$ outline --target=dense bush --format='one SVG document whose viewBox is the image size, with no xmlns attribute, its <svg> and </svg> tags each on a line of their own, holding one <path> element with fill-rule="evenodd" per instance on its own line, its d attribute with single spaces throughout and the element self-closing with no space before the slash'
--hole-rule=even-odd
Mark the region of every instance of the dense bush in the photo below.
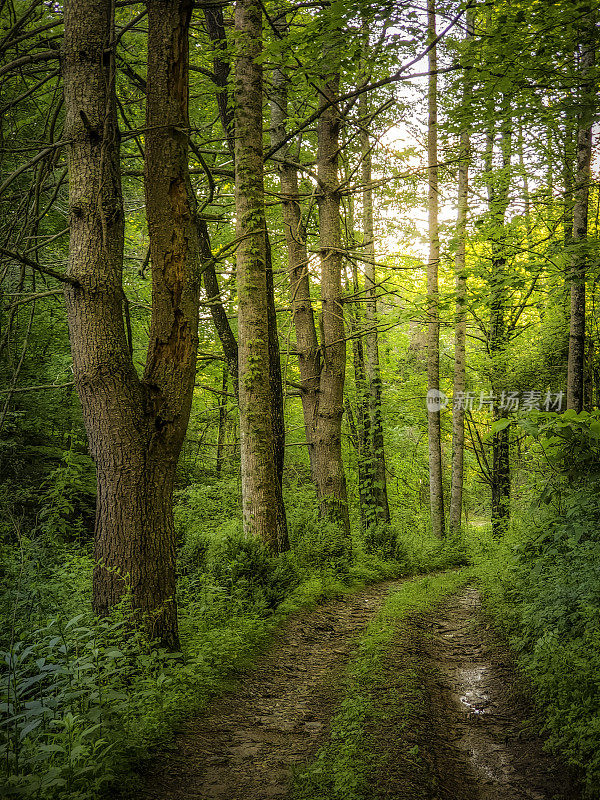
<svg viewBox="0 0 600 800">
<path fill-rule="evenodd" d="M 239 531 L 216 539 L 208 551 L 206 572 L 209 579 L 213 584 L 228 592 L 239 608 L 256 612 L 265 612 L 275 609 L 300 582 L 301 578 L 292 556 L 273 557 L 260 540 L 248 537 Z"/>
<path fill-rule="evenodd" d="M 507 629 L 512 644 L 519 656 L 519 662 L 533 687 L 544 717 L 550 745 L 561 751 L 572 766 L 583 774 L 588 798 L 597 797 L 597 788 L 600 784 L 600 755 L 597 744 L 600 733 L 600 549 L 600 481 L 593 476 L 575 488 L 563 487 L 555 501 L 560 503 L 562 514 L 557 517 L 553 508 L 534 508 L 532 512 L 522 515 L 509 540 L 503 543 L 489 543 L 486 549 L 479 548 L 478 565 L 485 587 L 488 604 L 496 617 Z"/>
</svg>

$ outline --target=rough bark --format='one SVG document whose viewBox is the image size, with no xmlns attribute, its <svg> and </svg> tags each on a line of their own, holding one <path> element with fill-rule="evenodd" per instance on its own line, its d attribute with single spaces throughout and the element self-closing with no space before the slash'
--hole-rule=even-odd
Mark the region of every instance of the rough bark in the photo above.
<svg viewBox="0 0 600 800">
<path fill-rule="evenodd" d="M 317 171 L 319 182 L 318 206 L 321 273 L 321 349 L 323 362 L 321 367 L 316 429 L 313 437 L 321 514 L 341 524 L 348 537 L 350 530 L 345 476 L 342 458 L 342 435 L 343 399 L 346 359 L 344 316 L 341 287 L 342 257 L 339 180 L 338 170 L 340 119 L 335 103 L 328 107 L 326 102 L 334 100 L 339 94 L 339 69 L 337 65 L 337 44 L 327 45 L 324 58 L 325 78 L 319 97 L 319 103 Z"/>
<path fill-rule="evenodd" d="M 456 227 L 455 280 L 456 302 L 455 325 L 455 346 L 453 393 L 454 399 L 464 395 L 466 388 L 466 297 L 467 289 L 466 260 L 469 166 L 471 144 L 470 139 L 470 116 L 472 96 L 472 88 L 470 79 L 467 72 L 464 85 L 461 111 L 463 115 L 460 138 L 460 157 L 458 183 L 458 207 Z M 459 535 L 461 528 L 464 472 L 464 405 L 454 401 L 452 413 L 452 462 L 451 491 L 449 515 L 449 528 L 451 535 Z M 468 43 L 473 37 L 473 24 L 474 12 L 470 9 L 467 15 L 467 26 L 466 37 Z"/>
<path fill-rule="evenodd" d="M 296 349 L 302 386 L 301 399 L 313 483 L 316 487 L 318 483 L 315 467 L 313 430 L 316 422 L 321 364 L 321 359 L 310 292 L 309 269 L 306 235 L 299 195 L 298 173 L 288 148 L 279 151 L 280 160 L 276 162 L 281 187 L 283 223 L 287 250 L 291 310 L 296 336 Z M 270 107 L 270 135 L 272 148 L 278 145 L 285 139 L 288 108 L 287 89 L 287 79 L 282 69 L 274 69 L 271 81 L 272 89 Z M 280 36 L 286 32 L 286 17 L 280 17 L 277 25 Z"/>
<path fill-rule="evenodd" d="M 277 480 L 272 420 L 272 396 L 270 383 L 269 336 L 268 323 L 266 229 L 264 198 L 262 130 L 262 68 L 259 62 L 262 49 L 262 12 L 259 0 L 237 0 L 235 14 L 235 22 L 237 51 L 235 75 L 235 166 L 236 234 L 239 240 L 236 256 L 238 287 L 239 375 L 240 427 L 243 520 L 245 533 L 259 536 L 274 552 L 278 551 Z"/>
<path fill-rule="evenodd" d="M 584 399 L 586 280 L 589 257 L 587 250 L 589 193 L 591 174 L 592 124 L 596 102 L 596 88 L 593 76 L 595 65 L 596 15 L 592 14 L 581 36 L 580 72 L 583 81 L 582 94 L 582 107 L 578 122 L 576 172 L 574 183 L 573 226 L 571 245 L 572 254 L 570 268 L 570 319 L 567 379 L 567 408 L 582 411 Z"/>
<path fill-rule="evenodd" d="M 439 296 L 438 273 L 440 257 L 439 228 L 438 218 L 439 206 L 439 197 L 437 129 L 437 49 L 433 45 L 428 55 L 429 70 L 428 89 L 428 134 L 427 138 L 428 160 L 428 205 L 429 257 L 427 270 L 428 324 L 428 357 L 427 364 L 428 392 L 439 392 Z M 445 532 L 441 436 L 441 414 L 439 410 L 428 410 L 429 473 L 432 532 L 436 537 L 441 538 Z M 433 41 L 436 35 L 436 23 L 435 0 L 428 0 L 428 40 Z"/>
<path fill-rule="evenodd" d="M 172 514 L 172 494 L 175 469 L 188 421 L 195 376 L 198 309 L 198 253 L 194 215 L 187 189 L 187 38 L 191 4 L 179 2 L 148 2 L 149 47 L 146 158 L 146 198 L 153 267 L 153 303 L 148 356 L 143 380 L 139 379 L 133 365 L 124 323 L 122 277 L 123 215 L 119 162 L 119 134 L 116 120 L 113 12 L 110 1 L 71 0 L 66 4 L 63 61 L 68 148 L 70 227 L 69 274 L 80 283 L 65 290 L 75 380 L 98 478 L 93 599 L 96 612 L 104 613 L 129 593 L 133 608 L 140 613 L 150 634 L 172 648 L 178 645 L 175 597 L 175 541 Z"/>
</svg>

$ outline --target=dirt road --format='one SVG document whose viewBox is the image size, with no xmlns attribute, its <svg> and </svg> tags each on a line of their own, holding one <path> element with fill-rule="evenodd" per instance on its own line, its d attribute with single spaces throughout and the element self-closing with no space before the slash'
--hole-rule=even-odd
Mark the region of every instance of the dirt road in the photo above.
<svg viewBox="0 0 600 800">
<path fill-rule="evenodd" d="M 483 615 L 478 590 L 470 586 L 426 614 L 414 616 L 401 626 L 396 640 L 388 652 L 377 695 L 380 712 L 366 735 L 380 762 L 370 781 L 371 798 L 402 800 L 574 800 L 579 796 L 573 780 L 543 749 L 542 742 L 530 720 L 534 711 L 520 692 L 511 655 L 495 635 Z M 236 691 L 215 701 L 206 714 L 187 723 L 178 736 L 175 749 L 160 758 L 146 776 L 142 800 L 267 800 L 292 797 L 290 778 L 294 765 L 308 762 L 328 737 L 330 721 L 342 697 L 345 668 L 358 638 L 397 582 L 372 587 L 288 621 L 270 651 L 240 683 Z M 418 682 L 418 700 L 399 703 L 408 673 Z"/>
</svg>

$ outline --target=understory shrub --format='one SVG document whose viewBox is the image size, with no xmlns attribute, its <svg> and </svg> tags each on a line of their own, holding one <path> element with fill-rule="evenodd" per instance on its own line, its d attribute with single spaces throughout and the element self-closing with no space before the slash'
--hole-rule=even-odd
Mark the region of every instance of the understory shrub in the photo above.
<svg viewBox="0 0 600 800">
<path fill-rule="evenodd" d="M 549 745 L 563 754 L 569 764 L 583 776 L 586 798 L 597 798 L 600 784 L 600 753 L 597 746 L 600 724 L 600 486 L 597 477 L 575 488 L 563 487 L 560 498 L 561 516 L 556 516 L 553 508 L 538 508 L 521 515 L 511 537 L 507 541 L 480 548 L 476 561 L 484 587 L 487 605 L 506 630 L 518 655 L 520 666 L 532 686 L 544 719 Z"/>
<path fill-rule="evenodd" d="M 9 623 L 0 632 L 0 660 L 4 668 L 0 686 L 0 766 L 6 797 L 46 800 L 92 800 L 113 792 L 117 784 L 126 795 L 136 787 L 133 767 L 146 757 L 149 749 L 170 735 L 178 721 L 203 705 L 231 674 L 246 665 L 257 649 L 265 646 L 281 615 L 344 593 L 350 585 L 395 577 L 409 567 L 382 557 L 379 546 L 367 553 L 358 539 L 353 544 L 334 526 L 319 519 L 312 490 L 296 489 L 289 519 L 292 552 L 275 557 L 257 540 L 242 535 L 235 481 L 228 480 L 215 491 L 201 485 L 180 493 L 176 516 L 180 542 L 178 600 L 182 651 L 172 655 L 133 630 L 127 600 L 108 618 L 97 620 L 91 613 L 92 556 L 78 528 L 72 537 L 66 529 L 74 508 L 68 496 L 64 504 L 49 486 L 38 527 L 11 533 L 18 544 L 5 548 L 0 565 L 0 612 Z M 80 469 L 78 461 L 58 467 L 61 476 Z"/>
<path fill-rule="evenodd" d="M 236 531 L 214 540 L 208 550 L 206 565 L 207 576 L 213 584 L 228 592 L 240 609 L 251 609 L 257 612 L 274 610 L 295 587 L 300 583 L 301 577 L 291 555 L 272 556 L 264 545 L 259 539 L 246 536 L 240 531 Z"/>
</svg>

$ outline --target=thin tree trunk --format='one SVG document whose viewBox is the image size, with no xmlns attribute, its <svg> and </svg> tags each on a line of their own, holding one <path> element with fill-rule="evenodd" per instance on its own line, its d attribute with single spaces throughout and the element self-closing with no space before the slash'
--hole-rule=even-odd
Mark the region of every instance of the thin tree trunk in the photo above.
<svg viewBox="0 0 600 800">
<path fill-rule="evenodd" d="M 455 258 L 455 279 L 456 301 L 454 375 L 453 395 L 455 399 L 452 414 L 452 465 L 451 492 L 449 516 L 449 528 L 452 535 L 457 536 L 460 532 L 463 500 L 465 431 L 464 426 L 464 403 L 457 402 L 457 398 L 463 397 L 466 390 L 466 300 L 467 292 L 466 253 L 468 202 L 469 166 L 471 145 L 470 138 L 471 125 L 470 120 L 472 93 L 471 81 L 467 72 L 465 79 L 461 112 L 463 116 L 460 140 L 460 158 L 458 182 L 458 208 L 456 228 L 457 234 L 457 244 Z M 471 8 L 467 14 L 466 40 L 468 45 L 472 41 L 473 35 L 474 12 Z"/>
<path fill-rule="evenodd" d="M 571 112 L 567 111 L 565 114 L 565 136 L 563 158 L 563 167 L 562 172 L 564 197 L 563 206 L 563 233 L 565 248 L 572 243 L 573 229 L 573 169 L 576 157 L 575 136 L 576 138 L 576 127 Z"/>
<path fill-rule="evenodd" d="M 359 304 L 357 302 L 350 310 L 348 316 L 350 332 L 352 336 L 352 345 L 356 400 L 356 419 L 354 423 L 355 431 L 354 441 L 357 455 L 357 469 L 361 523 L 364 532 L 371 525 L 377 521 L 374 499 L 374 483 L 372 442 L 371 433 L 371 420 L 369 412 L 369 394 L 366 374 L 363 341 L 364 325 Z M 358 296 L 360 292 L 356 263 L 352 261 L 352 282 L 354 295 Z"/>
<path fill-rule="evenodd" d="M 319 100 L 322 111 L 318 125 L 319 150 L 317 159 L 320 188 L 319 204 L 321 251 L 321 292 L 322 312 L 320 317 L 321 347 L 318 341 L 310 291 L 306 237 L 299 198 L 298 175 L 288 148 L 278 153 L 278 168 L 283 198 L 283 217 L 288 255 L 291 301 L 302 386 L 301 398 L 312 474 L 322 514 L 341 523 L 349 535 L 349 520 L 341 444 L 341 427 L 343 412 L 343 391 L 345 371 L 345 338 L 341 292 L 342 258 L 338 167 L 339 127 L 338 111 L 335 106 L 325 109 L 325 97 L 336 97 L 340 75 L 335 71 L 330 73 Z M 286 77 L 282 70 L 275 68 L 272 79 L 273 91 L 271 101 L 271 140 L 273 145 L 284 141 L 287 116 Z M 278 26 L 281 36 L 286 30 L 285 18 L 280 16 Z M 333 57 L 329 47 L 325 59 Z"/>
<path fill-rule="evenodd" d="M 511 157 L 512 145 L 511 122 L 508 98 L 504 95 L 502 104 L 501 145 L 502 164 L 499 170 L 493 175 L 493 154 L 494 140 L 493 129 L 488 135 L 486 158 L 486 171 L 488 175 L 488 190 L 491 227 L 489 239 L 491 243 L 490 318 L 488 337 L 488 350 L 491 361 L 491 388 L 494 399 L 492 412 L 494 421 L 505 418 L 508 412 L 500 403 L 506 375 L 506 349 L 508 342 L 506 314 L 506 244 L 505 217 L 508 206 L 511 175 Z M 492 466 L 491 483 L 492 499 L 491 518 L 493 535 L 499 537 L 505 534 L 510 516 L 510 450 L 509 427 L 494 433 L 492 437 Z"/>
<path fill-rule="evenodd" d="M 387 491 L 387 483 L 382 414 L 382 385 L 379 355 L 377 297 L 377 290 L 375 272 L 375 255 L 372 188 L 372 159 L 370 138 L 367 127 L 367 96 L 364 92 L 359 99 L 360 115 L 363 121 L 360 132 L 361 148 L 361 165 L 363 189 L 362 196 L 363 208 L 364 268 L 366 297 L 365 312 L 366 328 L 364 349 L 368 390 L 368 412 L 370 419 L 370 432 L 373 463 L 373 502 L 377 522 L 390 523 L 390 515 Z M 363 49 L 368 49 L 368 33 Z"/>
<path fill-rule="evenodd" d="M 98 479 L 93 596 L 95 611 L 105 613 L 128 592 L 134 609 L 141 613 L 149 634 L 172 648 L 178 645 L 175 597 L 175 539 L 172 512 L 172 495 L 175 470 L 187 426 L 195 378 L 198 313 L 198 252 L 193 204 L 188 194 L 187 137 L 187 45 L 191 4 L 177 0 L 148 2 L 148 84 L 146 154 L 146 204 L 152 256 L 153 292 L 149 347 L 143 381 L 139 380 L 132 361 L 124 323 L 122 278 L 123 216 L 119 161 L 119 135 L 116 120 L 113 5 L 105 1 L 70 0 L 66 5 L 63 60 L 68 148 L 70 227 L 69 274 L 80 283 L 65 290 L 74 374 Z"/>
<path fill-rule="evenodd" d="M 439 296 L 438 273 L 440 254 L 438 212 L 439 204 L 438 187 L 437 106 L 437 53 L 435 45 L 429 52 L 428 107 L 428 180 L 429 258 L 427 272 L 428 318 L 428 359 L 427 363 L 428 393 L 439 393 Z M 428 410 L 429 472 L 430 488 L 431 521 L 433 534 L 439 538 L 443 537 L 445 529 L 441 441 L 441 414 L 439 410 Z M 428 0 L 428 41 L 434 40 L 436 35 L 436 23 L 435 0 Z"/>
<path fill-rule="evenodd" d="M 240 430 L 243 521 L 246 534 L 259 536 L 274 552 L 278 552 L 277 479 L 272 421 L 273 402 L 270 382 L 269 333 L 267 286 L 266 226 L 264 200 L 262 126 L 262 67 L 259 62 L 262 50 L 262 12 L 259 0 L 237 0 L 235 13 L 236 46 L 235 93 L 235 165 L 236 233 L 239 243 L 236 253 L 238 288 L 239 376 Z"/>
<path fill-rule="evenodd" d="M 274 298 L 274 286 L 270 243 L 267 230 L 265 232 L 267 297 L 267 304 L 270 384 L 272 400 L 272 422 L 274 454 L 277 482 L 277 529 L 278 551 L 284 552 L 290 549 L 286 514 L 283 497 L 283 476 L 285 456 L 285 434 L 284 399 L 277 319 Z"/>
<path fill-rule="evenodd" d="M 202 5 L 207 31 L 213 47 L 213 68 L 214 82 L 217 87 L 216 98 L 219 114 L 226 139 L 226 143 L 232 158 L 235 159 L 235 132 L 233 108 L 229 102 L 228 88 L 230 69 L 228 50 L 228 43 L 222 5 Z"/>
<path fill-rule="evenodd" d="M 572 248 L 570 276 L 570 321 L 567 381 L 567 408 L 581 411 L 583 407 L 584 392 L 585 334 L 586 300 L 586 278 L 589 256 L 587 251 L 589 190 L 591 173 L 592 135 L 592 124 L 596 101 L 596 85 L 592 76 L 595 68 L 595 13 L 587 23 L 587 29 L 583 32 L 580 65 L 581 76 L 583 81 L 582 100 L 582 108 L 579 116 L 577 136 L 577 172 L 575 177 L 574 194 Z"/>
<path fill-rule="evenodd" d="M 227 390 L 229 378 L 229 372 L 226 361 L 223 365 L 222 378 L 222 394 L 219 401 L 218 429 L 217 440 L 216 463 L 216 476 L 218 480 L 221 477 L 223 468 L 223 458 L 225 439 L 227 415 Z"/>
<path fill-rule="evenodd" d="M 284 404 L 280 354 L 271 263 L 271 249 L 267 230 L 265 229 L 266 245 L 267 293 L 270 370 L 270 382 L 272 394 L 272 421 L 274 441 L 276 471 L 278 483 L 277 488 L 278 548 L 281 552 L 289 549 L 287 523 L 283 497 L 283 473 L 285 449 L 285 433 Z M 209 6 L 204 8 L 206 28 L 214 48 L 213 63 L 219 114 L 228 147 L 235 165 L 235 116 L 229 101 L 228 85 L 230 69 L 227 38 L 222 8 Z M 221 302 L 217 275 L 212 262 L 205 271 L 205 286 L 208 294 L 213 298 L 212 315 L 228 361 L 235 355 L 237 361 L 237 346 Z M 234 392 L 238 395 L 237 364 L 234 373 Z"/>
<path fill-rule="evenodd" d="M 314 429 L 316 422 L 321 364 L 321 360 L 311 299 L 309 275 L 309 264 L 305 229 L 299 196 L 298 174 L 289 147 L 279 151 L 277 165 L 281 190 L 283 223 L 287 250 L 291 308 L 296 335 L 296 349 L 302 386 L 301 399 L 313 484 L 318 487 L 318 479 L 315 468 L 314 445 Z M 286 133 L 286 124 L 288 112 L 287 79 L 283 71 L 277 68 L 272 73 L 272 90 L 270 106 L 270 135 L 272 148 L 284 140 Z M 276 24 L 281 37 L 286 33 L 287 24 L 284 16 L 280 16 Z"/>
</svg>

